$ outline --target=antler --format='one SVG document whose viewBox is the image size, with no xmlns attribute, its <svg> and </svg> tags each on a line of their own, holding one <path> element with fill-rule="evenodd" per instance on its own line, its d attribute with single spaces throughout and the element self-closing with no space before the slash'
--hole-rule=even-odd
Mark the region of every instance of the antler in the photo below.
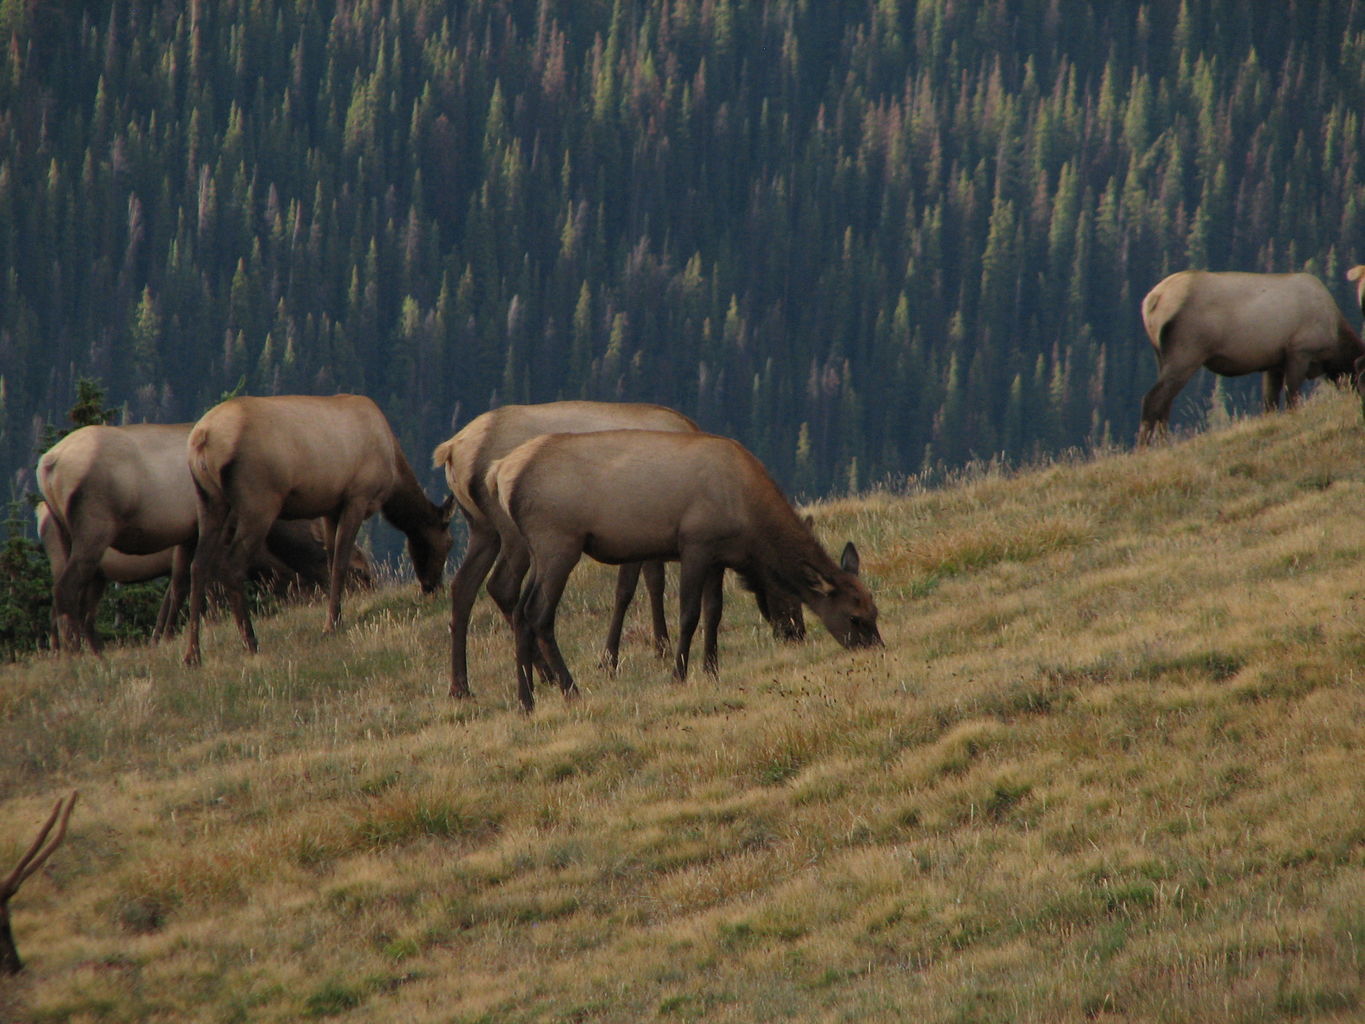
<svg viewBox="0 0 1365 1024">
<path fill-rule="evenodd" d="M 73 791 L 68 799 L 59 799 L 33 843 L 8 876 L 0 884 L 0 903 L 6 901 L 16 893 L 23 882 L 36 873 L 64 839 L 69 818 L 78 796 L 78 791 Z M 56 833 L 48 843 L 49 834 L 60 816 L 60 823 Z"/>
</svg>

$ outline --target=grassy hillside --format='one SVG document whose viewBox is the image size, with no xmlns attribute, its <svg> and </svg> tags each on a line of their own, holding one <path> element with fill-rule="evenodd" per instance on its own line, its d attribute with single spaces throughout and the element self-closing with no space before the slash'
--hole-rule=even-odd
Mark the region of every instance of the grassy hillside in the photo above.
<svg viewBox="0 0 1365 1024">
<path fill-rule="evenodd" d="M 1357 402 L 1330 389 L 1294 414 L 1252 419 L 1165 448 L 970 480 L 910 497 L 875 496 L 816 509 L 829 546 L 855 537 L 882 610 L 886 651 L 844 653 L 818 625 L 804 647 L 779 646 L 765 634 L 746 595 L 732 595 L 722 642 L 722 677 L 676 686 L 651 656 L 637 611 L 621 675 L 609 680 L 593 667 L 609 603 L 609 574 L 581 570 L 566 602 L 561 639 L 586 695 L 571 707 L 547 690 L 533 718 L 515 713 L 509 637 L 481 599 L 471 652 L 477 701 L 453 705 L 445 695 L 446 607 L 399 588 L 352 600 L 344 633 L 320 637 L 321 608 L 295 609 L 260 623 L 262 655 L 243 656 L 228 623 L 209 631 L 203 671 L 183 670 L 178 645 L 19 665 L 0 674 L 0 859 L 13 859 L 60 792 L 82 791 L 67 844 L 14 901 L 16 937 L 30 969 L 1 996 L 18 1019 L 40 1021 L 854 1021 L 1238 1021 L 1359 1019 L 1365 934 L 1365 620 L 1365 435 Z"/>
</svg>

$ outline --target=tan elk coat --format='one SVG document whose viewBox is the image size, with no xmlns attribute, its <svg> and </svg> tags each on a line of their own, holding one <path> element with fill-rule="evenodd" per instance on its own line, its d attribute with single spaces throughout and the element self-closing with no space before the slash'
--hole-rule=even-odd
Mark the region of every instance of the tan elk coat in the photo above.
<svg viewBox="0 0 1365 1024">
<path fill-rule="evenodd" d="M 1314 275 L 1192 271 L 1181 271 L 1162 280 L 1144 298 L 1140 309 L 1145 329 L 1158 361 L 1158 381 L 1143 398 L 1139 442 L 1145 443 L 1165 428 L 1175 396 L 1201 366 L 1226 377 L 1263 372 L 1263 406 L 1268 411 L 1278 408 L 1282 392 L 1288 405 L 1297 404 L 1304 381 L 1325 375 L 1336 378 L 1347 376 L 1365 352 L 1360 338 L 1346 321 L 1324 284 Z"/>
<path fill-rule="evenodd" d="M 680 561 L 680 616 L 675 675 L 686 677 L 691 639 L 704 610 L 706 617 L 705 668 L 716 671 L 716 633 L 720 618 L 723 570 L 734 569 L 756 592 L 789 594 L 807 604 L 845 647 L 881 644 L 875 602 L 857 574 L 859 557 L 851 542 L 836 566 L 757 459 L 735 441 L 714 435 L 612 430 L 598 433 L 545 435 L 525 443 L 490 467 L 484 483 L 499 508 L 496 524 L 505 541 L 518 537 L 531 553 L 531 570 L 515 609 L 518 695 L 525 709 L 533 707 L 531 671 L 534 650 L 539 646 L 566 695 L 576 688 L 554 638 L 554 616 L 567 578 L 583 553 L 608 564 L 655 559 Z"/>
<path fill-rule="evenodd" d="M 408 548 L 420 586 L 427 593 L 439 585 L 451 541 L 448 525 L 453 505 L 439 508 L 426 497 L 381 410 L 364 395 L 237 397 L 217 405 L 201 418 L 190 433 L 186 451 L 198 498 L 199 539 L 191 570 L 190 613 L 185 662 L 196 665 L 200 659 L 199 631 L 208 581 L 222 582 L 245 646 L 253 652 L 258 647 L 242 591 L 248 558 L 275 519 L 326 518 L 333 530 L 326 629 L 330 633 L 339 622 L 342 588 L 358 530 L 365 519 L 378 512 L 408 536 Z"/>
</svg>

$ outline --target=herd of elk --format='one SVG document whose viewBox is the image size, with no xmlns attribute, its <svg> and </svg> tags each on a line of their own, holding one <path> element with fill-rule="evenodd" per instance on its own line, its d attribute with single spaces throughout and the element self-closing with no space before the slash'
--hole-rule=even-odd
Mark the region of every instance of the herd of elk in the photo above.
<svg viewBox="0 0 1365 1024">
<path fill-rule="evenodd" d="M 565 479 L 579 517 L 594 496 L 608 514 L 657 491 L 662 500 L 637 512 L 656 519 L 654 538 L 631 557 L 603 544 L 605 523 L 577 550 L 620 566 L 603 661 L 610 672 L 616 669 L 625 614 L 643 573 L 647 581 L 656 651 L 666 655 L 669 641 L 663 603 L 663 561 L 682 563 L 677 677 L 685 678 L 690 641 L 706 604 L 706 666 L 714 672 L 723 569 L 735 569 L 778 638 L 804 639 L 804 601 L 846 646 L 878 642 L 875 606 L 856 575 L 856 550 L 849 544 L 842 568 L 835 565 L 756 459 L 733 442 L 703 433 L 689 417 L 659 405 L 576 401 L 501 407 L 477 417 L 433 452 L 452 493 L 442 506 L 429 501 L 381 410 L 363 395 L 232 397 L 209 410 L 197 423 L 82 427 L 53 446 L 39 461 L 39 529 L 53 569 L 54 646 L 98 648 L 93 612 L 106 583 L 172 577 L 153 638 L 169 633 L 187 590 L 190 605 L 184 661 L 198 665 L 207 587 L 220 586 L 248 651 L 259 647 L 245 601 L 244 584 L 250 573 L 328 588 L 327 633 L 339 624 L 342 589 L 360 525 L 377 511 L 407 536 L 413 566 L 424 593 L 438 587 L 451 544 L 449 521 L 457 504 L 468 525 L 468 546 L 452 581 L 450 694 L 468 697 L 467 637 L 471 609 L 482 581 L 517 633 L 518 693 L 529 709 L 531 667 L 572 693 L 574 684 L 553 641 L 553 614 L 564 584 L 544 565 L 556 517 L 539 514 L 515 526 L 529 502 L 504 507 L 497 498 L 499 473 L 510 473 L 538 438 L 580 436 L 575 455 L 607 445 L 618 454 L 636 442 L 649 453 L 634 479 Z M 524 493 L 533 485 L 507 477 L 502 491 Z M 660 436 L 687 444 L 659 449 Z M 710 507 L 723 492 L 726 504 Z"/>
<path fill-rule="evenodd" d="M 583 555 L 620 568 L 605 648 L 606 667 L 616 670 L 623 620 L 642 572 L 646 578 L 656 650 L 667 652 L 662 562 L 680 563 L 679 618 L 673 676 L 686 680 L 694 631 L 703 625 L 703 669 L 716 675 L 724 572 L 735 571 L 779 637 L 804 638 L 803 604 L 809 607 L 841 645 L 852 648 L 882 645 L 876 603 L 859 575 L 860 555 L 850 540 L 836 564 L 757 458 L 732 439 L 705 433 L 688 417 L 658 405 L 584 402 L 505 406 L 478 416 L 432 453 L 452 492 L 442 506 L 429 501 L 380 408 L 362 395 L 229 398 L 193 424 L 87 426 L 58 441 L 40 460 L 38 526 L 53 572 L 53 644 L 98 650 L 94 612 L 105 584 L 171 576 L 154 637 L 170 632 L 188 586 L 190 610 L 184 661 L 198 665 L 206 588 L 221 585 L 248 651 L 258 649 L 243 590 L 252 572 L 294 587 L 327 587 L 326 632 L 336 630 L 347 573 L 368 578 L 368 564 L 354 547 L 360 525 L 377 512 L 405 535 L 418 583 L 428 594 L 439 586 L 452 542 L 448 523 L 457 504 L 468 526 L 468 546 L 451 584 L 450 695 L 469 697 L 467 641 L 471 609 L 482 581 L 515 631 L 515 687 L 523 711 L 534 709 L 534 674 L 556 681 L 567 698 L 578 692 L 555 636 L 556 613 L 569 576 Z M 1143 399 L 1139 444 L 1164 431 L 1174 397 L 1200 366 L 1226 376 L 1262 372 L 1265 409 L 1295 404 L 1306 379 L 1352 375 L 1365 397 L 1365 347 L 1317 277 L 1187 271 L 1164 278 L 1142 301 L 1141 318 L 1158 360 L 1158 381 Z M 0 975 L 22 969 L 9 923 L 9 900 L 61 844 L 76 797 L 57 803 L 35 840 L 0 884 Z M 1347 272 L 1365 314 L 1365 265 Z"/>
<path fill-rule="evenodd" d="M 39 530 L 53 569 L 54 646 L 99 648 L 93 614 L 105 584 L 172 576 L 154 636 L 169 632 L 183 597 L 187 562 L 190 606 L 185 663 L 198 664 L 206 587 L 221 585 L 248 651 L 258 649 L 242 587 L 252 568 L 328 585 L 327 632 L 339 623 L 341 591 L 361 524 L 377 511 L 407 536 L 413 566 L 424 593 L 439 586 L 451 544 L 450 519 L 457 500 L 469 527 L 469 545 L 451 587 L 451 694 L 468 696 L 466 641 L 471 603 L 491 568 L 489 591 L 515 627 L 518 695 L 524 710 L 531 711 L 533 665 L 557 681 L 567 696 L 576 690 L 554 637 L 554 615 L 569 572 L 583 553 L 621 567 L 607 645 L 608 668 L 616 666 L 624 616 L 643 568 L 650 592 L 656 649 L 667 651 L 662 561 L 681 562 L 680 617 L 675 676 L 685 679 L 693 632 L 705 612 L 705 668 L 716 673 L 723 572 L 736 570 L 778 637 L 803 638 L 802 602 L 809 605 L 844 646 L 880 644 L 875 603 L 858 577 L 858 554 L 851 542 L 836 566 L 757 460 L 734 441 L 701 432 L 689 418 L 660 406 L 578 402 L 505 407 L 478 417 L 434 452 L 453 493 L 440 507 L 427 499 L 381 410 L 367 397 L 340 395 L 228 399 L 191 424 L 82 427 L 53 446 L 39 461 Z M 8 901 L 62 843 L 75 799 L 56 805 L 32 845 L 0 884 L 0 974 L 22 969 L 9 924 Z"/>
<path fill-rule="evenodd" d="M 758 461 L 734 441 L 703 433 L 688 416 L 658 405 L 574 401 L 505 406 L 480 415 L 433 451 L 452 495 L 439 507 L 426 496 L 381 410 L 363 395 L 293 396 L 225 400 L 193 424 L 82 427 L 51 447 L 38 465 L 40 532 L 53 569 L 53 643 L 99 649 L 93 614 L 106 582 L 171 576 L 153 638 L 169 633 L 188 590 L 190 609 L 184 661 L 198 664 L 206 588 L 221 585 L 248 651 L 258 649 L 243 588 L 252 572 L 328 588 L 327 633 L 339 624 L 342 590 L 360 525 L 378 511 L 405 535 L 422 591 L 438 587 L 451 544 L 449 521 L 457 504 L 468 526 L 468 544 L 450 586 L 450 695 L 470 696 L 467 643 L 472 606 L 482 582 L 516 633 L 517 689 L 523 707 L 531 708 L 533 671 L 575 690 L 554 637 L 554 614 L 570 570 L 583 554 L 620 567 L 603 656 L 609 672 L 617 667 L 624 615 L 644 574 L 657 652 L 668 652 L 662 562 L 681 562 L 680 621 L 674 674 L 685 678 L 692 634 L 705 616 L 705 666 L 714 672 L 723 571 L 735 570 L 778 636 L 804 637 L 803 603 L 847 646 L 878 643 L 875 604 L 857 576 L 857 552 L 850 544 L 836 567 Z M 1143 399 L 1139 444 L 1164 431 L 1174 397 L 1200 366 L 1228 376 L 1261 371 L 1266 409 L 1295 404 L 1306 379 L 1353 375 L 1365 397 L 1365 347 L 1318 278 L 1311 275 L 1182 271 L 1165 278 L 1144 297 L 1140 313 L 1158 361 L 1158 380 Z M 1347 273 L 1365 313 L 1365 266 Z M 322 538 L 305 538 L 299 519 L 322 523 Z"/>
</svg>

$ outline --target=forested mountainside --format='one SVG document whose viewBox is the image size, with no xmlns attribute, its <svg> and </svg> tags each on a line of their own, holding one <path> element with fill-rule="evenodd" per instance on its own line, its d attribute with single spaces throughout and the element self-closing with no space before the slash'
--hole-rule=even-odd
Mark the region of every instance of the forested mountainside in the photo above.
<svg viewBox="0 0 1365 1024">
<path fill-rule="evenodd" d="M 1141 295 L 1165 273 L 1185 266 L 1318 272 L 1357 323 L 1342 272 L 1364 258 L 1365 4 L 1285 2 L 1271 15 L 1239 1 L 1093 5 L 1071 0 L 870 0 L 866 4 L 720 0 L 228 0 L 176 2 L 1 0 L 0 14 L 0 462 L 11 491 L 25 485 L 42 422 L 60 418 L 80 376 L 99 378 L 132 419 L 192 419 L 240 381 L 250 393 L 362 391 L 383 404 L 417 464 L 454 428 L 495 403 L 575 397 L 663 401 L 750 445 L 794 492 L 818 493 L 1002 452 L 1013 458 L 1131 435 L 1155 368 L 1136 313 Z M 1209 379 L 1186 411 L 1207 405 Z"/>
</svg>

